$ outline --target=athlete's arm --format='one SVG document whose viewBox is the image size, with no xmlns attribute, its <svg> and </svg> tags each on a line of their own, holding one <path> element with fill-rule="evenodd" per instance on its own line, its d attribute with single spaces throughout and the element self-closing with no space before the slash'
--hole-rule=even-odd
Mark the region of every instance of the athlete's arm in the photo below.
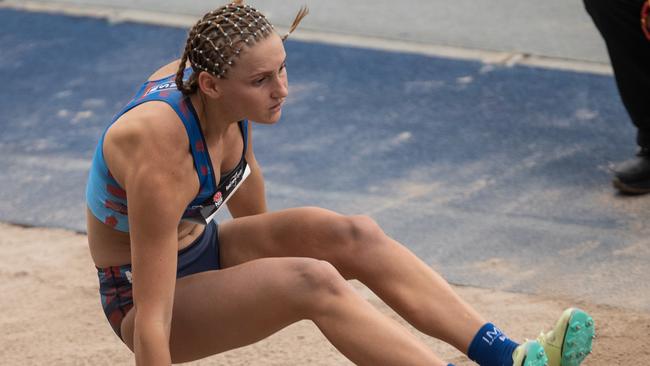
<svg viewBox="0 0 650 366">
<path fill-rule="evenodd" d="M 248 124 L 248 144 L 246 152 L 246 160 L 252 172 L 228 201 L 227 204 L 229 211 L 234 218 L 258 214 L 267 212 L 267 207 L 263 174 L 255 157 L 252 140 L 252 123 Z"/>
<path fill-rule="evenodd" d="M 184 133 L 175 133 L 167 127 L 162 117 L 156 122 L 160 128 L 154 131 L 150 128 L 137 128 L 149 125 L 131 119 L 126 133 L 115 133 L 105 146 L 105 152 L 111 152 L 112 171 L 116 167 L 114 175 L 127 192 L 131 248 L 133 294 L 135 317 L 133 339 L 136 365 L 171 365 L 169 345 L 174 292 L 175 288 L 178 244 L 177 227 L 187 203 L 191 200 L 191 175 L 187 174 L 187 159 L 187 149 L 178 148 L 186 137 Z"/>
<path fill-rule="evenodd" d="M 135 321 L 133 344 L 136 357 L 136 365 L 170 365 L 169 343 L 171 319 L 176 276 L 177 253 L 178 249 L 177 226 L 182 214 L 181 204 L 170 189 L 183 187 L 170 182 L 175 180 L 172 172 L 161 172 L 156 168 L 156 164 L 145 163 L 125 181 L 128 194 L 128 202 L 131 248 Z"/>
</svg>

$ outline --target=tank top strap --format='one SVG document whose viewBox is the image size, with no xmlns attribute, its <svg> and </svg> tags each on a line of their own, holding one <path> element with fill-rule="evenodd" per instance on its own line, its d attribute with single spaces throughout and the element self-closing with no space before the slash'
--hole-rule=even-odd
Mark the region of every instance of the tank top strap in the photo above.
<svg viewBox="0 0 650 366">
<path fill-rule="evenodd" d="M 249 121 L 246 119 L 243 120 L 238 122 L 242 134 L 244 147 L 243 150 L 243 155 L 245 155 L 247 150 L 248 129 L 248 125 Z"/>
<path fill-rule="evenodd" d="M 213 192 L 216 187 L 214 172 L 207 150 L 205 140 L 199 124 L 197 113 L 192 104 L 189 97 L 184 95 L 177 89 L 176 84 L 173 79 L 174 75 L 166 78 L 158 80 L 145 82 L 133 98 L 117 116 L 114 120 L 131 109 L 146 102 L 155 101 L 160 101 L 169 105 L 176 113 L 182 122 L 186 131 L 189 141 L 190 151 L 193 157 L 195 168 L 197 172 L 201 188 L 198 199 L 203 197 L 207 192 Z"/>
</svg>

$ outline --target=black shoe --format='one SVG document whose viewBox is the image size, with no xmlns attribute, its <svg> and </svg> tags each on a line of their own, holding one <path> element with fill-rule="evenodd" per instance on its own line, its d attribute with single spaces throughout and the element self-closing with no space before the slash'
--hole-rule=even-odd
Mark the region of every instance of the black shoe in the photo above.
<svg viewBox="0 0 650 366">
<path fill-rule="evenodd" d="M 650 193 L 650 147 L 643 147 L 637 154 L 637 158 L 623 163 L 614 169 L 614 174 L 613 185 L 623 193 L 632 194 L 641 194 Z"/>
</svg>

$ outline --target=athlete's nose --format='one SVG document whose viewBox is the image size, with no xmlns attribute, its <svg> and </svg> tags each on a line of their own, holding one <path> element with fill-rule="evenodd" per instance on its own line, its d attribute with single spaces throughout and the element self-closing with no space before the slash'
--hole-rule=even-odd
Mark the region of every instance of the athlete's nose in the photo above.
<svg viewBox="0 0 650 366">
<path fill-rule="evenodd" d="M 288 95 L 288 84 L 287 80 L 286 75 L 276 74 L 275 81 L 274 89 L 272 95 L 273 98 L 277 99 L 286 98 Z"/>
</svg>

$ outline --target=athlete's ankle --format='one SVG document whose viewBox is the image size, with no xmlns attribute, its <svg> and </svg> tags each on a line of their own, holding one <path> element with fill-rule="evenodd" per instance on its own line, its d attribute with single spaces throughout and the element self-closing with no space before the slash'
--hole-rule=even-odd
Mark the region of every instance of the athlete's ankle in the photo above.
<svg viewBox="0 0 650 366">
<path fill-rule="evenodd" d="M 507 337 L 501 330 L 491 323 L 486 323 L 476 334 L 469 347 L 467 356 L 480 365 L 503 365 L 508 366 L 512 365 L 512 356 L 518 344 Z"/>
</svg>

